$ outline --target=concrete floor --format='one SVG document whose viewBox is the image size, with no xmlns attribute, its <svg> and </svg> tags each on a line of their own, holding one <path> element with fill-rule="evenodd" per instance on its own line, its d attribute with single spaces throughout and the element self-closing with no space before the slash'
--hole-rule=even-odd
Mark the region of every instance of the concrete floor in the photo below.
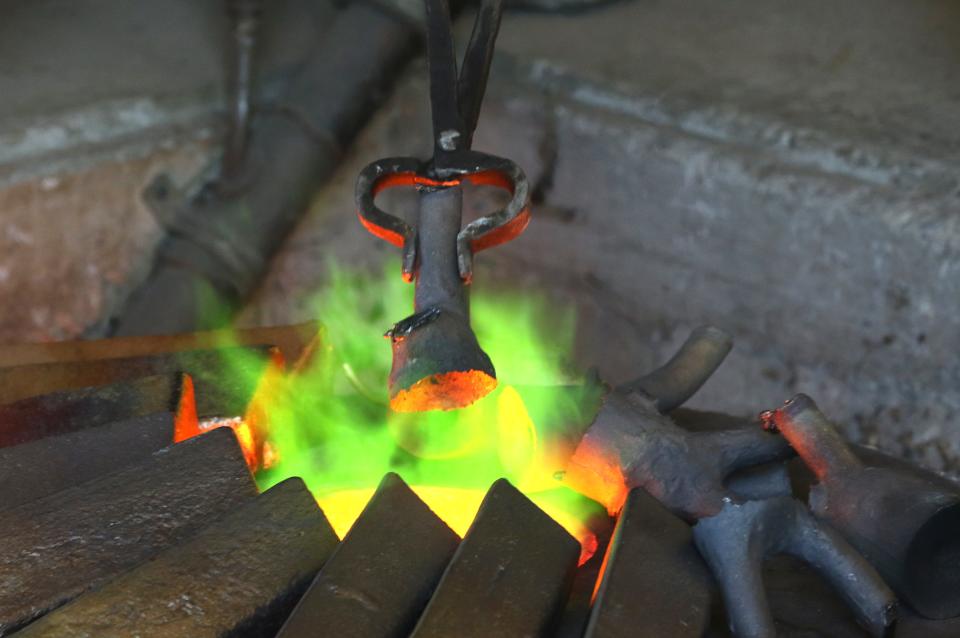
<svg viewBox="0 0 960 638">
<path fill-rule="evenodd" d="M 477 285 L 522 286 L 545 291 L 579 308 L 578 358 L 618 382 L 664 358 L 697 323 L 714 322 L 738 337 L 736 353 L 696 400 L 696 405 L 746 413 L 774 406 L 798 390 L 811 393 L 851 436 L 942 470 L 960 472 L 960 365 L 954 359 L 960 339 L 960 4 L 945 0 L 852 0 L 847 2 L 768 0 L 632 0 L 569 15 L 511 12 L 506 16 L 476 147 L 518 160 L 547 196 L 523 239 L 481 256 Z M 163 231 L 137 201 L 140 187 L 162 167 L 186 176 L 204 164 L 215 145 L 222 97 L 221 46 L 227 32 L 218 0 L 149 2 L 21 0 L 5 4 L 0 40 L 0 153 L 0 269 L 0 298 L 18 302 L 0 321 L 1 337 L 62 338 L 77 335 L 105 316 L 140 275 Z M 380 156 L 427 153 L 429 121 L 422 60 L 406 73 L 392 99 L 363 133 L 274 264 L 243 320 L 259 324 L 303 319 L 309 294 L 323 283 L 327 255 L 348 263 L 373 264 L 389 250 L 363 233 L 352 214 L 352 186 L 359 167 Z M 268 88 L 321 35 L 331 4 L 278 0 L 270 4 L 261 72 Z M 44 179 L 65 189 L 54 207 L 23 206 L 45 198 Z M 45 255 L 64 255 L 56 269 L 44 269 Z"/>
</svg>

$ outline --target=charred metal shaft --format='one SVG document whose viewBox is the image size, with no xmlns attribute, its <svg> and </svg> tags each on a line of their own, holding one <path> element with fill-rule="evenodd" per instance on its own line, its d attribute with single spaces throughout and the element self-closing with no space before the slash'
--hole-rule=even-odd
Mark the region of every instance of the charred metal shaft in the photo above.
<svg viewBox="0 0 960 638">
<path fill-rule="evenodd" d="M 462 218 L 462 188 L 457 186 L 426 190 L 421 191 L 417 238 L 419 263 L 416 275 L 415 311 L 419 312 L 434 307 L 469 318 L 467 291 L 460 277 L 457 265 L 456 237 L 460 230 Z"/>
<path fill-rule="evenodd" d="M 894 467 L 872 467 L 863 465 L 809 396 L 799 394 L 780 409 L 764 413 L 765 426 L 780 432 L 821 481 L 810 489 L 810 505 L 813 512 L 839 530 L 879 571 L 901 597 L 923 616 L 942 619 L 960 616 L 960 487 Z"/>
<path fill-rule="evenodd" d="M 638 488 L 631 491 L 617 525 L 614 537 L 606 559 L 601 581 L 598 586 L 589 624 L 585 634 L 586 638 L 630 638 L 636 636 L 658 636 L 676 638 L 701 638 L 707 629 L 710 614 L 711 582 L 706 566 L 693 545 L 690 526 L 673 515 L 644 490 Z"/>
<path fill-rule="evenodd" d="M 403 412 L 464 407 L 490 391 L 496 384 L 496 374 L 489 358 L 480 347 L 469 323 L 468 291 L 458 271 L 456 238 L 460 230 L 462 199 L 462 188 L 454 187 L 424 190 L 420 196 L 420 209 L 416 235 L 418 263 L 415 273 L 415 314 L 397 324 L 389 333 L 392 341 L 393 360 L 389 386 L 392 409 Z"/>
</svg>

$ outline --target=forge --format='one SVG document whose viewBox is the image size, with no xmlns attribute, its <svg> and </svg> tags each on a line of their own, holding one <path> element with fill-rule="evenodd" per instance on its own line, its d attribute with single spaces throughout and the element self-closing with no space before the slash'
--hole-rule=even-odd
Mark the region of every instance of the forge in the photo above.
<svg viewBox="0 0 960 638">
<path fill-rule="evenodd" d="M 112 49 L 112 27 L 131 51 L 172 51 L 161 21 L 182 29 L 183 49 L 153 80 L 180 96 L 137 106 L 121 101 L 29 125 L 17 146 L 0 110 L 0 176 L 0 229 L 23 257 L 34 243 L 55 245 L 2 205 L 39 161 L 38 188 L 56 202 L 60 171 L 101 174 L 92 194 L 117 193 L 117 174 L 136 172 L 136 216 L 151 234 L 113 224 L 142 263 L 117 266 L 84 315 L 68 292 L 50 293 L 60 320 L 48 321 L 32 288 L 1 321 L 0 403 L 0 636 L 49 637 L 627 638 L 960 637 L 960 488 L 955 423 L 957 367 L 942 351 L 956 346 L 954 225 L 928 208 L 957 199 L 950 154 L 921 129 L 845 148 L 837 130 L 856 141 L 872 123 L 821 113 L 753 66 L 756 77 L 740 78 L 764 105 L 736 102 L 738 44 L 683 24 L 684 9 L 588 0 L 381 0 L 329 3 L 223 0 L 216 7 L 176 1 L 165 8 L 87 7 L 77 15 L 107 25 L 91 66 L 113 58 L 118 82 L 138 69 Z M 851 44 L 820 65 L 829 73 L 870 72 Z M 12 12 L 25 25 L 63 20 L 55 2 Z M 769 37 L 774 70 L 798 65 L 787 49 L 812 45 Z M 811 30 L 827 13 L 783 5 L 770 10 Z M 77 232 L 91 274 L 110 263 L 91 239 Z M 0 299 L 10 278 L 23 290 L 28 277 L 0 258 Z M 205 133 L 150 141 L 165 126 L 192 131 L 204 121 Z M 72 135 L 79 128 L 73 159 L 47 156 Z M 622 38 L 643 19 L 650 50 Z M 886 202 L 883 221 L 863 222 L 863 206 Z M 824 209 L 814 222 L 789 216 L 807 204 Z M 766 33 L 785 37 L 779 19 L 757 17 Z M 204 54 L 220 84 L 201 88 Z M 905 263 L 913 288 L 890 280 Z M 742 33 L 711 12 L 718 32 Z M 23 332 L 23 306 L 39 333 Z M 778 100 L 792 104 L 771 121 Z M 916 105 L 891 100 L 897 114 Z"/>
</svg>

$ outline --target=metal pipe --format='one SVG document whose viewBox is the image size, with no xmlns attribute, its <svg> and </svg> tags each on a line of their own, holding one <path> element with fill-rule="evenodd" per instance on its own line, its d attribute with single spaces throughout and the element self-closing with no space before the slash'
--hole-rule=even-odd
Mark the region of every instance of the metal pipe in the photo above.
<svg viewBox="0 0 960 638">
<path fill-rule="evenodd" d="M 167 221 L 169 235 L 160 245 L 153 271 L 113 319 L 113 335 L 168 334 L 224 326 L 258 282 L 269 259 L 307 207 L 314 192 L 337 165 L 340 154 L 381 98 L 403 61 L 413 52 L 416 32 L 413 26 L 370 3 L 354 2 L 341 11 L 290 83 L 276 107 L 257 115 L 243 162 L 243 174 L 251 176 L 240 192 L 227 194 L 214 192 L 182 202 L 156 187 L 154 206 L 174 212 Z"/>
</svg>

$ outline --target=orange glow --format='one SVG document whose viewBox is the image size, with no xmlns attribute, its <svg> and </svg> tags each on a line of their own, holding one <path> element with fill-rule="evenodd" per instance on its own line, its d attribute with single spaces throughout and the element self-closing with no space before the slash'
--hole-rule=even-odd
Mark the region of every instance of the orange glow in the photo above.
<svg viewBox="0 0 960 638">
<path fill-rule="evenodd" d="M 390 408 L 397 412 L 416 412 L 434 410 L 449 410 L 467 407 L 488 394 L 497 386 L 497 379 L 480 370 L 457 371 L 435 374 L 418 381 L 407 389 L 398 391 L 390 400 Z"/>
<path fill-rule="evenodd" d="M 253 471 L 266 466 L 264 445 L 267 437 L 266 427 L 269 421 L 266 414 L 267 407 L 274 398 L 285 379 L 285 359 L 281 351 L 276 347 L 269 349 L 269 357 L 264 371 L 259 380 L 243 416 L 219 416 L 200 420 L 197 415 L 194 383 L 189 375 L 184 374 L 178 407 L 174 424 L 174 443 L 181 442 L 218 427 L 231 427 L 234 431 L 248 467 Z M 306 357 L 311 358 L 316 349 L 316 345 L 312 344 L 312 348 L 304 352 L 300 359 Z M 271 464 L 277 460 L 275 451 L 271 448 Z"/>
<path fill-rule="evenodd" d="M 255 470 L 260 466 L 259 451 L 253 431 L 249 424 L 241 417 L 218 417 L 200 420 L 198 434 L 206 432 L 221 427 L 228 427 L 232 428 L 243 453 L 244 458 L 251 471 Z"/>
<path fill-rule="evenodd" d="M 196 407 L 194 383 L 191 376 L 184 373 L 181 377 L 181 387 L 174 419 L 174 426 L 173 443 L 177 443 L 196 436 L 201 432 Z"/>
<path fill-rule="evenodd" d="M 473 184 L 497 187 L 514 194 L 515 185 L 507 174 L 497 170 L 487 170 L 443 180 L 432 179 L 413 172 L 391 173 L 382 176 L 373 183 L 371 191 L 374 197 L 385 190 L 399 186 L 414 187 L 429 187 L 434 188 L 458 186 L 465 182 Z M 530 218 L 529 207 L 525 207 L 510 222 L 483 234 L 471 241 L 470 248 L 475 253 L 509 241 L 521 234 L 529 224 Z M 358 211 L 358 218 L 366 230 L 375 236 L 402 249 L 406 237 L 395 229 L 379 226 L 366 218 Z"/>
<path fill-rule="evenodd" d="M 565 476 L 565 482 L 578 492 L 604 505 L 611 516 L 616 515 L 623 507 L 629 490 L 618 459 L 607 450 L 591 441 L 588 434 L 583 440 L 568 465 Z"/>
<path fill-rule="evenodd" d="M 486 492 L 481 489 L 412 485 L 411 489 L 427 504 L 434 513 L 463 539 L 478 511 Z M 339 537 L 343 539 L 374 493 L 374 488 L 363 489 L 343 490 L 320 496 L 316 500 Z M 597 537 L 577 518 L 543 500 L 537 499 L 535 495 L 530 499 L 581 543 L 581 553 L 579 564 L 583 564 L 597 551 Z"/>
</svg>

